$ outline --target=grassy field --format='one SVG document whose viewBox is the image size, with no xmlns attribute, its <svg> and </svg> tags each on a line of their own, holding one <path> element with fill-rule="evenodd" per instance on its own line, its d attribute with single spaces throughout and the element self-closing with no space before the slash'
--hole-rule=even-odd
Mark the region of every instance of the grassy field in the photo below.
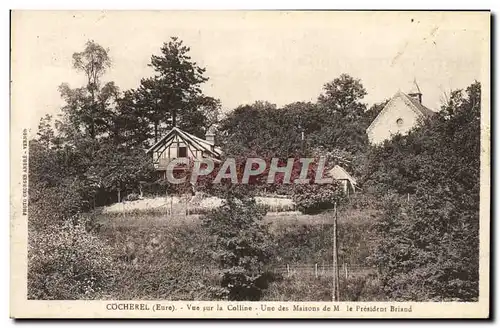
<svg viewBox="0 0 500 328">
<path fill-rule="evenodd" d="M 141 210 L 136 208 L 125 211 L 99 210 L 92 214 L 100 225 L 99 233 L 114 249 L 118 260 L 116 282 L 117 290 L 107 298 L 127 299 L 211 300 L 210 286 L 216 286 L 219 278 L 216 265 L 211 258 L 208 245 L 210 237 L 200 224 L 201 214 L 189 214 L 185 212 L 172 214 L 146 208 Z M 275 301 L 285 300 L 316 301 L 331 300 L 331 288 L 332 232 L 333 212 L 328 212 L 316 215 L 306 215 L 293 211 L 288 212 L 268 212 L 264 220 L 270 224 L 270 230 L 276 246 L 271 265 L 272 271 L 276 272 L 276 279 L 269 287 L 264 296 L 264 300 Z M 342 267 L 348 266 L 348 275 L 342 275 L 343 300 L 380 300 L 380 293 L 377 288 L 376 268 L 371 268 L 368 260 L 376 238 L 371 232 L 377 217 L 376 210 L 342 209 L 338 211 L 339 245 L 339 262 Z M 127 259 L 133 249 L 133 260 Z M 314 272 L 317 265 L 319 273 Z M 289 272 L 284 268 L 290 268 Z"/>
<path fill-rule="evenodd" d="M 176 196 L 164 197 L 144 198 L 132 201 L 127 201 L 100 208 L 99 211 L 103 213 L 113 214 L 117 213 L 122 214 L 126 213 L 131 214 L 144 214 L 146 213 L 160 216 L 163 215 L 173 215 L 171 216 L 182 215 L 203 214 L 214 208 L 218 207 L 222 204 L 223 200 L 217 197 L 210 197 L 203 195 L 189 196 L 180 197 Z M 289 212 L 295 210 L 295 206 L 291 199 L 283 197 L 255 197 L 256 202 L 267 207 L 270 212 Z"/>
<path fill-rule="evenodd" d="M 157 199 L 146 199 L 139 201 L 115 204 L 111 206 L 98 209 L 92 214 L 101 224 L 118 226 L 123 225 L 127 226 L 174 225 L 195 225 L 201 222 L 198 218 L 216 206 L 222 203 L 211 197 L 205 205 L 189 206 L 179 198 L 175 198 L 170 205 L 169 198 L 162 198 Z M 313 215 L 303 214 L 298 211 L 291 210 L 295 206 L 285 199 L 260 197 L 260 203 L 268 205 L 270 207 L 264 221 L 278 225 L 329 225 L 333 223 L 333 212 L 329 212 Z M 377 210 L 363 209 L 351 209 L 347 210 L 339 210 L 337 216 L 337 220 L 339 224 L 347 222 L 354 225 L 361 224 L 359 225 L 369 224 L 375 220 L 378 214 Z"/>
</svg>

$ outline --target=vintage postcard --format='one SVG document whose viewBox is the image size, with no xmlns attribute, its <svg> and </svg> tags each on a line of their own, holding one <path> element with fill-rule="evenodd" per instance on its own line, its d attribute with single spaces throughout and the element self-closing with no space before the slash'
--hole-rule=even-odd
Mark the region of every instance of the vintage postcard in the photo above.
<svg viewBox="0 0 500 328">
<path fill-rule="evenodd" d="M 490 11 L 465 12 L 371 11 L 13 11 L 11 15 L 11 294 L 10 315 L 14 318 L 488 318 L 490 314 Z"/>
</svg>

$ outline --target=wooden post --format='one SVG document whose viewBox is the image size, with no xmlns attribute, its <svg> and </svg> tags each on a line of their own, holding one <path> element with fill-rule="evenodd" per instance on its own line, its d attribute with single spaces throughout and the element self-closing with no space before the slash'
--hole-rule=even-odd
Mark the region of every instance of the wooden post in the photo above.
<svg viewBox="0 0 500 328">
<path fill-rule="evenodd" d="M 173 195 L 171 195 L 170 200 L 171 200 L 170 203 L 170 214 L 172 217 L 173 213 Z"/>
<path fill-rule="evenodd" d="M 289 264 L 286 265 L 287 271 L 287 275 L 289 278 L 290 274 L 290 271 Z"/>
<path fill-rule="evenodd" d="M 348 270 L 347 265 L 348 264 L 344 263 L 345 275 L 346 281 L 348 278 Z"/>
<path fill-rule="evenodd" d="M 318 265 L 316 262 L 315 267 L 315 278 L 318 278 Z"/>
<path fill-rule="evenodd" d="M 333 231 L 333 282 L 332 299 L 335 303 L 335 301 L 339 301 L 339 279 L 338 260 L 337 237 L 337 204 L 335 201 L 334 206 Z"/>
</svg>

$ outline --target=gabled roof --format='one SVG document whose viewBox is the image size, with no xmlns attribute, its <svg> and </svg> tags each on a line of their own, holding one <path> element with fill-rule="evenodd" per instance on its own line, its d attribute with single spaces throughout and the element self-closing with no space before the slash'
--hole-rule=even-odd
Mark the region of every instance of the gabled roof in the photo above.
<svg viewBox="0 0 500 328">
<path fill-rule="evenodd" d="M 339 165 L 335 165 L 329 172 L 328 170 L 329 175 L 333 178 L 337 180 L 348 180 L 350 181 L 352 185 L 356 185 L 357 182 L 356 181 L 349 173 L 340 166 Z"/>
<path fill-rule="evenodd" d="M 215 159 L 219 159 L 221 157 L 222 153 L 221 149 L 217 147 L 212 143 L 197 137 L 182 130 L 176 127 L 174 127 L 164 136 L 157 142 L 145 152 L 150 153 L 159 148 L 171 142 L 177 136 L 187 144 L 195 149 L 206 153 Z"/>
<path fill-rule="evenodd" d="M 388 109 L 394 100 L 399 97 L 403 99 L 403 100 L 413 111 L 417 113 L 417 115 L 427 117 L 431 116 L 435 114 L 435 112 L 421 104 L 418 99 L 416 99 L 400 91 L 398 91 L 380 112 L 370 125 L 366 130 L 368 133 L 379 120 L 382 116 Z"/>
<path fill-rule="evenodd" d="M 431 116 L 436 113 L 435 112 L 423 105 L 416 99 L 410 96 L 403 93 L 422 114 L 426 116 Z"/>
</svg>

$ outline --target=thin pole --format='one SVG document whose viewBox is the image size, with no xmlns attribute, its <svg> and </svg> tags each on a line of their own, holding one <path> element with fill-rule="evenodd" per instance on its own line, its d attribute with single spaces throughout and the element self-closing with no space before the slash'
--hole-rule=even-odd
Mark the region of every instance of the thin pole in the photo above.
<svg viewBox="0 0 500 328">
<path fill-rule="evenodd" d="M 335 201 L 334 205 L 334 209 L 333 232 L 333 282 L 332 299 L 335 303 L 335 301 L 339 301 L 339 279 L 338 260 L 337 237 L 337 204 Z"/>
</svg>

